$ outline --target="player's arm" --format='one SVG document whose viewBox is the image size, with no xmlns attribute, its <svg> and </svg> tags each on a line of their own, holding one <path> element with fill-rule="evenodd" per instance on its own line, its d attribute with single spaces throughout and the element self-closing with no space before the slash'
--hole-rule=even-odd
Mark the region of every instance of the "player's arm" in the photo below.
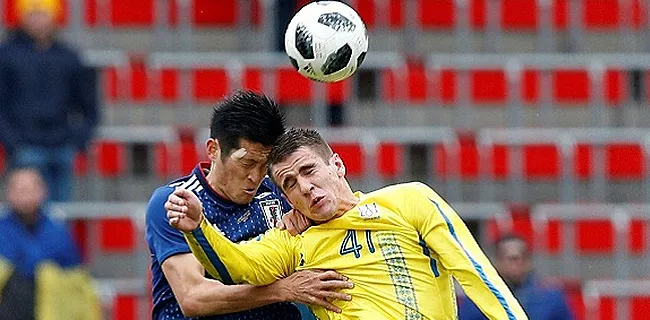
<svg viewBox="0 0 650 320">
<path fill-rule="evenodd" d="M 211 275 L 222 280 L 226 283 L 230 282 L 237 283 L 243 282 L 255 285 L 266 285 L 292 274 L 298 265 L 298 250 L 299 239 L 290 236 L 287 232 L 276 229 L 271 229 L 265 234 L 252 241 L 248 241 L 237 244 L 230 241 L 215 227 L 210 224 L 201 214 L 199 227 L 189 232 L 184 232 L 187 241 L 193 253 Z"/>
<path fill-rule="evenodd" d="M 192 317 L 230 313 L 252 309 L 274 302 L 293 301 L 320 305 L 336 312 L 340 312 L 339 308 L 326 301 L 325 298 L 343 299 L 342 294 L 330 291 L 349 286 L 342 276 L 331 272 L 326 273 L 306 272 L 302 271 L 267 286 L 256 287 L 251 285 L 225 285 L 218 281 L 205 278 L 205 271 L 199 262 L 192 254 L 181 232 L 173 228 L 169 225 L 164 207 L 168 195 L 172 192 L 171 188 L 160 188 L 154 193 L 148 206 L 146 222 L 147 236 L 151 238 L 152 251 L 156 252 L 156 258 L 161 265 L 164 274 L 185 316 Z"/>
<path fill-rule="evenodd" d="M 450 206 L 430 188 L 423 184 L 412 184 L 400 191 L 402 195 L 403 215 L 411 222 L 427 245 L 431 249 L 439 256 L 440 262 L 458 281 L 467 295 L 489 319 L 527 319 L 526 315 L 516 299 L 500 277 L 471 234 L 462 220 Z"/>
</svg>

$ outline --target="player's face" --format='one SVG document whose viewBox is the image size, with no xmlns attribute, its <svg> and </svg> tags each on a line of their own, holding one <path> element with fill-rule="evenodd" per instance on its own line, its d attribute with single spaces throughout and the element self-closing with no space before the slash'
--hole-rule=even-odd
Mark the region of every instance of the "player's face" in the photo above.
<svg viewBox="0 0 650 320">
<path fill-rule="evenodd" d="M 266 169 L 267 157 L 272 147 L 242 139 L 238 148 L 230 151 L 229 155 L 222 158 L 218 147 L 212 149 L 208 146 L 213 170 L 210 174 L 213 186 L 221 195 L 234 202 L 240 204 L 247 204 L 252 201 L 262 181 L 266 175 Z"/>
<path fill-rule="evenodd" d="M 325 161 L 322 156 L 311 149 L 306 147 L 301 147 L 284 160 L 274 165 L 271 170 L 276 182 L 279 184 L 292 206 L 314 221 L 322 222 L 332 219 L 339 211 L 340 193 L 345 172 L 345 168 L 339 156 L 335 154 Z"/>
</svg>

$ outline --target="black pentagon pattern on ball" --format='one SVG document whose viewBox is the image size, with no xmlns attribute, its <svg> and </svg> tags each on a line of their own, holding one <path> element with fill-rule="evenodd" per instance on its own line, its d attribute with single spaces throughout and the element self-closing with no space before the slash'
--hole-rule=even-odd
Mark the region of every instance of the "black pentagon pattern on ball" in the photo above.
<svg viewBox="0 0 650 320">
<path fill-rule="evenodd" d="M 299 70 L 299 66 L 297 60 L 291 57 L 289 57 L 292 65 L 296 70 Z"/>
<path fill-rule="evenodd" d="M 341 14 L 336 12 L 330 13 L 324 13 L 319 16 L 318 21 L 319 23 L 327 26 L 333 29 L 338 32 L 351 32 L 355 30 L 356 26 L 354 23 Z"/>
<path fill-rule="evenodd" d="M 357 58 L 357 68 L 359 68 L 363 62 L 365 58 L 367 52 L 362 52 Z"/>
<path fill-rule="evenodd" d="M 339 71 L 347 66 L 351 58 L 352 54 L 352 49 L 347 43 L 335 52 L 329 55 L 321 68 L 323 74 L 328 75 Z"/>
<path fill-rule="evenodd" d="M 296 28 L 295 41 L 295 46 L 304 59 L 314 59 L 314 53 L 312 43 L 313 45 L 313 38 L 311 34 L 303 24 L 298 24 Z"/>
</svg>

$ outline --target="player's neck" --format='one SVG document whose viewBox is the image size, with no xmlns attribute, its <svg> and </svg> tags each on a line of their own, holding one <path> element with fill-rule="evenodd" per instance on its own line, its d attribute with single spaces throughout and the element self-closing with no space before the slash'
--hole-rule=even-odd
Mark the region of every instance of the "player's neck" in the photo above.
<svg viewBox="0 0 650 320">
<path fill-rule="evenodd" d="M 342 216 L 348 211 L 352 209 L 357 205 L 360 200 L 360 199 L 356 197 L 352 191 L 350 189 L 350 192 L 345 192 L 341 198 L 339 202 L 339 208 L 333 218 L 337 218 Z"/>
</svg>

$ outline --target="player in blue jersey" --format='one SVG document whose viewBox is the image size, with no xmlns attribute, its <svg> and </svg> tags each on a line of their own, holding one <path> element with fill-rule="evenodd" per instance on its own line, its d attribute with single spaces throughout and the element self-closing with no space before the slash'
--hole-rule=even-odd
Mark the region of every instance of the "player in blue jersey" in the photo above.
<svg viewBox="0 0 650 320">
<path fill-rule="evenodd" d="M 331 271 L 325 272 L 309 271 L 286 278 L 267 286 L 235 285 L 231 279 L 207 279 L 204 269 L 192 253 L 181 233 L 169 225 L 164 205 L 171 193 L 178 188 L 189 190 L 198 196 L 202 203 L 208 220 L 220 228 L 231 241 L 237 242 L 253 238 L 263 233 L 280 221 L 290 208 L 280 195 L 279 191 L 266 175 L 266 158 L 274 143 L 285 130 L 284 117 L 276 103 L 266 96 L 246 91 L 239 91 L 220 102 L 215 109 L 212 117 L 210 137 L 206 143 L 206 150 L 210 161 L 198 164 L 190 175 L 176 180 L 155 190 L 149 201 L 146 218 L 146 238 L 151 254 L 151 265 L 153 277 L 153 320 L 184 319 L 195 317 L 203 319 L 300 319 L 301 315 L 294 301 L 321 305 L 338 312 L 339 308 L 330 303 L 335 299 L 350 299 L 348 295 L 335 291 L 352 285 L 344 277 Z M 298 229 L 307 228 L 303 215 L 292 213 L 285 223 Z"/>
</svg>

